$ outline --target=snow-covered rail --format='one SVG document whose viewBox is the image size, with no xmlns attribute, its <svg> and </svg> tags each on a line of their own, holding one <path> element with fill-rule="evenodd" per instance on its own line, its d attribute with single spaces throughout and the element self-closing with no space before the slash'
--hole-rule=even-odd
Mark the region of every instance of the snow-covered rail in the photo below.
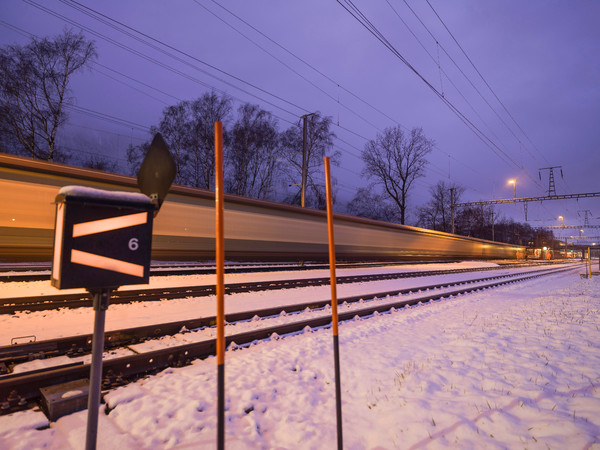
<svg viewBox="0 0 600 450">
<path fill-rule="evenodd" d="M 202 341 L 106 360 L 104 364 L 105 388 L 167 367 L 185 365 L 192 359 L 203 358 L 214 354 L 216 344 L 214 338 Z M 53 368 L 32 373 L 7 375 L 0 377 L 0 414 L 23 408 L 38 400 L 39 388 L 87 377 L 89 370 L 89 364 L 79 364 L 74 366 Z M 568 266 L 516 275 L 504 280 L 484 284 L 476 283 L 472 286 L 451 291 L 445 290 L 432 294 L 404 299 L 389 299 L 373 302 L 368 307 L 359 301 L 366 299 L 364 295 L 359 297 L 340 299 L 340 303 L 354 303 L 359 306 L 340 311 L 339 317 L 340 321 L 350 320 L 356 317 L 365 317 L 378 313 L 383 313 L 399 308 L 463 294 L 569 270 L 578 269 L 578 266 Z M 226 339 L 227 345 L 244 346 L 261 339 L 300 332 L 308 327 L 312 329 L 330 326 L 331 319 L 326 310 L 319 316 L 269 327 L 229 335 Z M 399 295 L 403 291 L 373 294 L 372 298 L 380 298 L 390 295 Z M 435 287 L 429 286 L 420 289 Z"/>
<path fill-rule="evenodd" d="M 59 294 L 30 297 L 21 297 L 0 299 L 0 314 L 12 314 L 18 311 L 42 311 L 63 308 L 91 307 L 92 302 L 88 294 Z M 142 289 L 119 291 L 112 292 L 111 304 L 121 304 L 144 301 L 156 301 L 186 297 L 201 297 L 215 294 L 215 285 L 205 285 L 201 286 L 189 286 L 154 289 Z M 330 277 L 321 277 L 319 278 L 300 278 L 272 281 L 233 283 L 226 284 L 225 294 L 287 289 L 303 287 L 329 285 Z M 459 274 L 481 271 L 499 270 L 496 266 L 475 268 L 402 272 L 345 276 L 336 278 L 338 284 L 358 283 L 405 278 L 414 278 L 438 275 Z M 504 269 L 524 266 L 522 264 L 503 265 Z"/>
</svg>

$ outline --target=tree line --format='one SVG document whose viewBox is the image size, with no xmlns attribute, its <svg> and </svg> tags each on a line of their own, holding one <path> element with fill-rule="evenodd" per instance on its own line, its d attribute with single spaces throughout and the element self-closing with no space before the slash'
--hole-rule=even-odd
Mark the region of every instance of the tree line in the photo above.
<svg viewBox="0 0 600 450">
<path fill-rule="evenodd" d="M 325 193 L 322 169 L 324 155 L 330 156 L 334 165 L 340 165 L 341 153 L 334 148 L 333 120 L 317 111 L 306 116 L 306 133 L 300 121 L 280 131 L 278 120 L 269 112 L 256 105 L 245 103 L 235 108 L 232 98 L 211 90 L 195 99 L 182 101 L 163 109 L 159 122 L 150 128 L 150 135 L 160 132 L 169 146 L 177 165 L 176 183 L 211 190 L 214 183 L 214 122 L 222 121 L 224 133 L 225 190 L 230 193 L 253 198 L 300 204 L 303 164 L 306 171 L 306 206 L 325 209 Z M 117 167 L 93 155 L 85 159 L 56 145 L 59 128 L 67 121 L 66 108 L 74 104 L 68 86 L 72 75 L 89 67 L 97 57 L 95 44 L 80 33 L 65 29 L 62 34 L 52 38 L 33 38 L 25 46 L 10 45 L 0 49 L 0 151 L 51 161 L 72 162 L 79 157 L 79 165 L 114 171 Z M 407 220 L 408 202 L 415 187 L 415 181 L 424 176 L 429 156 L 435 144 L 419 127 L 407 130 L 397 126 L 384 129 L 365 145 L 361 153 L 364 166 L 361 174 L 368 182 L 367 187 L 359 188 L 346 209 L 351 215 L 405 224 Z M 541 234 L 528 225 L 495 217 L 492 207 L 457 209 L 455 217 L 455 233 L 464 235 L 519 244 L 534 244 L 553 238 Z M 416 225 L 445 232 L 451 232 L 451 191 L 454 203 L 459 203 L 464 190 L 460 185 L 439 182 L 429 190 L 431 197 L 428 203 L 417 210 Z M 150 140 L 140 145 L 129 145 L 127 152 L 130 173 L 136 173 L 150 144 Z"/>
<path fill-rule="evenodd" d="M 225 191 L 237 195 L 266 200 L 281 201 L 292 204 L 299 204 L 303 159 L 303 151 L 306 156 L 306 206 L 323 208 L 325 204 L 324 181 L 319 177 L 324 155 L 331 155 L 333 164 L 338 164 L 340 155 L 332 148 L 335 135 L 331 130 L 331 119 L 317 112 L 307 117 L 307 131 L 305 140 L 300 125 L 294 124 L 280 132 L 277 119 L 268 111 L 249 103 L 242 104 L 234 111 L 232 100 L 226 95 L 213 92 L 203 94 L 195 100 L 183 101 L 164 109 L 159 123 L 151 128 L 151 134 L 161 133 L 172 153 L 177 165 L 176 183 L 204 189 L 212 190 L 214 186 L 214 123 L 219 120 L 223 125 Z M 128 147 L 127 156 L 132 173 L 136 172 L 150 144 L 150 140 L 140 145 Z"/>
</svg>

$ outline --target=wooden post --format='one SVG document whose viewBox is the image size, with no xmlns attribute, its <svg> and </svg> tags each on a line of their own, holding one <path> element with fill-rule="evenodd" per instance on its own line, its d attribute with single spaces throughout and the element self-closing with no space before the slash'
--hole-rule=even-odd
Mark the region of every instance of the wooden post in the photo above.
<svg viewBox="0 0 600 450">
<path fill-rule="evenodd" d="M 331 304 L 334 354 L 336 393 L 336 408 L 337 438 L 338 450 L 343 450 L 342 417 L 341 390 L 340 363 L 338 329 L 337 295 L 336 284 L 336 264 L 333 221 L 332 200 L 329 157 L 324 158 L 325 167 L 327 208 L 327 212 L 329 251 L 330 273 L 330 279 L 332 299 Z"/>
<path fill-rule="evenodd" d="M 217 414 L 217 449 L 223 450 L 225 442 L 225 370 L 224 366 L 225 354 L 224 315 L 224 202 L 223 198 L 224 194 L 223 189 L 223 147 L 222 122 L 215 122 L 215 208 L 216 226 L 215 230 L 216 236 L 216 272 L 217 278 L 216 282 L 217 304 L 217 389 L 218 393 Z"/>
</svg>

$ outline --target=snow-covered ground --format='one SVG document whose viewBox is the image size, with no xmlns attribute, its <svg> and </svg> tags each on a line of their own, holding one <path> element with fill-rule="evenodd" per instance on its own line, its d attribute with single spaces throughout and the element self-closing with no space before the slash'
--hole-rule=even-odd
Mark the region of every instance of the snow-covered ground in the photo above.
<svg viewBox="0 0 600 450">
<path fill-rule="evenodd" d="M 349 449 L 386 448 L 600 448 L 600 279 L 583 279 L 575 271 L 534 280 L 341 324 L 340 338 L 344 447 Z M 226 448 L 336 448 L 335 407 L 331 329 L 323 329 L 258 343 L 247 348 L 226 351 Z M 182 368 L 165 370 L 161 374 L 109 392 L 100 415 L 99 448 L 214 448 L 216 436 L 216 365 L 214 357 Z M 41 412 L 26 412 L 0 417 L 0 448 L 84 448 L 86 411 L 67 416 L 50 425 Z M 26 323 L 26 317 L 14 317 L 15 321 Z"/>
<path fill-rule="evenodd" d="M 60 337 L 92 333 L 94 312 L 91 308 L 63 309 L 58 311 L 20 312 L 13 315 L 0 315 L 0 346 L 11 345 L 13 338 L 35 336 L 37 341 Z M 511 269 L 503 269 L 491 262 L 464 262 L 449 264 L 408 265 L 354 269 L 343 269 L 336 272 L 338 276 L 450 269 L 489 268 L 499 268 L 493 271 L 478 271 L 466 274 L 440 275 L 363 283 L 344 284 L 338 285 L 338 298 L 435 284 L 456 280 L 475 279 L 511 273 Z M 216 315 L 215 296 L 175 299 L 158 302 L 143 302 L 110 306 L 106 315 L 106 331 Z M 321 300 L 330 300 L 331 291 L 329 285 L 313 287 L 228 295 L 226 302 L 226 313 L 231 313 L 281 305 L 286 305 Z M 225 283 L 237 283 L 257 281 L 329 277 L 329 270 L 311 270 L 304 272 L 283 272 L 226 274 Z M 1 283 L 0 298 L 5 298 L 55 294 L 60 292 L 46 282 L 21 282 Z M 154 288 L 173 286 L 195 286 L 214 285 L 216 279 L 214 275 L 160 276 L 152 277 L 149 287 Z M 544 267 L 534 266 L 522 270 L 536 271 Z M 64 293 L 85 292 L 82 290 L 65 290 Z M 128 286 L 121 289 L 134 289 L 140 286 Z"/>
</svg>

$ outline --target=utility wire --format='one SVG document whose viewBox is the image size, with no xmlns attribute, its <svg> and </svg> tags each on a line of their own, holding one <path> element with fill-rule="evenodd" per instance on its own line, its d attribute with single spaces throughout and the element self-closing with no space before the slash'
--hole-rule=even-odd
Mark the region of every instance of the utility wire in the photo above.
<svg viewBox="0 0 600 450">
<path fill-rule="evenodd" d="M 509 165 L 512 165 L 522 172 L 536 184 L 538 184 L 536 180 L 526 172 L 524 168 L 520 167 L 506 152 L 499 147 L 476 126 L 459 110 L 447 99 L 428 81 L 403 56 L 385 37 L 354 4 L 352 0 L 336 0 L 339 4 L 374 36 L 412 71 L 427 85 L 450 110 L 454 112 L 465 125 L 474 132 L 476 136 L 490 148 L 499 158 Z M 345 5 L 341 2 L 344 1 L 348 6 Z"/>
<path fill-rule="evenodd" d="M 438 60 L 433 56 L 412 29 L 388 0 L 386 0 L 387 3 L 398 18 L 404 25 L 438 68 L 440 72 L 440 85 L 442 81 L 441 73 L 442 73 L 455 89 L 463 100 L 497 140 L 501 141 L 490 126 L 479 113 L 454 82 L 445 70 L 441 66 L 439 62 L 439 48 L 441 48 L 448 57 L 476 91 L 503 123 L 504 123 L 502 119 L 476 87 L 439 42 L 417 15 L 411 7 L 407 4 L 407 6 L 427 31 L 435 42 L 438 50 Z M 505 125 L 520 143 L 518 138 L 506 124 Z"/>
<path fill-rule="evenodd" d="M 218 88 L 181 71 L 176 69 L 171 66 L 121 43 L 98 32 L 61 14 L 51 10 L 31 0 L 22 0 L 25 2 L 72 25 L 82 29 L 95 36 L 146 60 L 176 74 L 193 82 L 231 97 L 230 94 Z M 290 111 L 276 104 L 233 84 L 208 73 L 202 69 L 182 59 L 172 56 L 185 64 L 203 73 L 208 74 L 214 78 L 242 92 L 291 115 L 298 118 L 298 114 Z M 241 102 L 244 100 L 237 99 Z"/>
<path fill-rule="evenodd" d="M 401 123 L 367 101 L 348 89 L 332 78 L 282 45 L 236 14 L 219 3 L 215 0 L 210 0 L 215 4 L 262 36 L 269 41 L 287 53 L 291 56 L 305 65 L 329 81 L 342 90 L 355 98 L 364 104 L 396 124 L 403 127 Z"/>
<path fill-rule="evenodd" d="M 63 3 L 74 8 L 95 19 L 149 46 L 162 52 L 162 53 L 174 58 L 179 61 L 198 69 L 196 66 L 191 65 L 186 61 L 160 49 L 153 45 L 112 24 L 113 22 L 144 37 L 160 44 L 195 61 L 199 62 L 230 76 L 239 81 L 251 86 L 301 110 L 308 111 L 304 108 L 256 86 L 240 78 L 219 69 L 191 55 L 146 34 L 117 20 L 105 15 L 74 0 L 59 0 Z M 244 92 L 257 98 L 290 114 L 294 114 L 282 108 L 223 80 L 219 79 L 221 81 Z M 336 125 L 343 130 L 363 139 L 367 140 L 369 139 L 349 129 L 342 126 Z M 32 0 L 24 0 L 29 3 L 33 3 Z M 206 71 L 199 69 L 200 71 L 209 75 Z"/>
<path fill-rule="evenodd" d="M 125 34 L 171 57 L 185 64 L 190 65 L 188 62 L 146 41 L 135 36 L 139 35 L 166 48 L 171 51 L 186 57 L 211 69 L 229 77 L 243 84 L 253 88 L 282 102 L 299 109 L 307 114 L 309 110 L 285 99 L 275 94 L 230 73 L 173 46 L 159 39 L 153 37 L 139 30 L 78 2 L 74 0 L 59 0 L 63 3 L 76 9 L 92 18 L 104 23 Z M 191 66 L 210 76 L 215 77 L 211 73 L 194 66 Z M 122 28 L 129 30 L 135 34 L 135 35 L 123 30 Z M 114 27 L 112 23 L 119 25 Z"/>
<path fill-rule="evenodd" d="M 508 110 L 504 104 L 499 98 L 480 72 L 457 40 L 441 18 L 428 0 L 426 0 L 427 3 L 449 34 L 480 77 L 499 103 L 503 108 L 508 115 L 531 144 L 536 151 L 547 161 L 545 155 L 540 151 L 521 127 Z"/>
<path fill-rule="evenodd" d="M 193 0 L 197 5 L 212 15 L 240 35 L 285 67 L 299 77 L 329 98 L 360 119 L 380 132 L 383 131 L 377 126 L 358 113 L 337 99 L 332 95 L 310 80 L 262 46 L 215 13 L 200 3 L 196 0 Z"/>
</svg>

